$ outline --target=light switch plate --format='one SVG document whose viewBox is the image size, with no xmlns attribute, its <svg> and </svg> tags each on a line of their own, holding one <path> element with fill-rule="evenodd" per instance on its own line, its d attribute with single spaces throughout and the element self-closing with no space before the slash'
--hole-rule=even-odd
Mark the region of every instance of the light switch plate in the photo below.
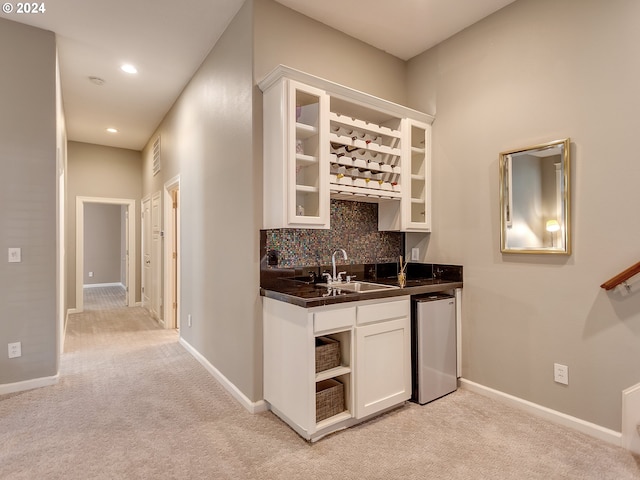
<svg viewBox="0 0 640 480">
<path fill-rule="evenodd" d="M 8 262 L 11 263 L 20 263 L 21 261 L 21 248 L 10 247 L 9 249 L 8 247 Z"/>
</svg>

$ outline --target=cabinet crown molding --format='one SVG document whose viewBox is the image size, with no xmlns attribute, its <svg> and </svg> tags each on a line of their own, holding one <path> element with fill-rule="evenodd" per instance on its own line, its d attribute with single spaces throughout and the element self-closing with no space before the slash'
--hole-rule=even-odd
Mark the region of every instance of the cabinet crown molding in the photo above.
<svg viewBox="0 0 640 480">
<path fill-rule="evenodd" d="M 431 125 L 436 118 L 432 115 L 428 114 L 354 89 L 304 72 L 292 68 L 281 64 L 259 81 L 258 86 L 262 92 L 266 91 L 283 77 L 298 81 L 317 88 L 324 90 L 333 97 L 342 97 L 351 101 L 355 100 L 362 103 L 373 107 L 388 114 L 403 117 L 411 118 Z"/>
</svg>

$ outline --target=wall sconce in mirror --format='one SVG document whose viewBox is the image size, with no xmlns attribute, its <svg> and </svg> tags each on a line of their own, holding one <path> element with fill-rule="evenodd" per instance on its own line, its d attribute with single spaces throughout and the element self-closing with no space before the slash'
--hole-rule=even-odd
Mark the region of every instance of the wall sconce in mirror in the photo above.
<svg viewBox="0 0 640 480">
<path fill-rule="evenodd" d="M 500 167 L 501 241 L 501 252 L 506 253 L 559 254 L 567 255 L 571 254 L 570 226 L 570 141 L 568 138 L 534 146 L 500 153 L 499 163 Z"/>
</svg>

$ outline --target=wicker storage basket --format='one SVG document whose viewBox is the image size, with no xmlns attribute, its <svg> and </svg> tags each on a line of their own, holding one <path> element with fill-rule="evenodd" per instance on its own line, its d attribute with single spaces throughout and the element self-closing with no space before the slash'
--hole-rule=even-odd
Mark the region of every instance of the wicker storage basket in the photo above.
<svg viewBox="0 0 640 480">
<path fill-rule="evenodd" d="M 319 422 L 342 412 L 345 410 L 344 393 L 344 385 L 340 382 L 334 379 L 329 379 L 316 383 L 316 422 Z"/>
<path fill-rule="evenodd" d="M 316 337 L 315 342 L 315 364 L 316 366 L 315 371 L 316 373 L 336 367 L 340 365 L 340 344 L 338 341 L 328 337 Z"/>
</svg>

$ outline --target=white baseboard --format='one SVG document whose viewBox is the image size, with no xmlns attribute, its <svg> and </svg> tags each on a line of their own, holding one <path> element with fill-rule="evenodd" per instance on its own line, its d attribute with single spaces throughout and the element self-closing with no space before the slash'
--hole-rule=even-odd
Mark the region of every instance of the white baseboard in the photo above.
<svg viewBox="0 0 640 480">
<path fill-rule="evenodd" d="M 257 413 L 269 410 L 268 406 L 264 400 L 253 402 L 245 395 L 228 379 L 201 354 L 192 346 L 180 336 L 179 342 L 198 362 L 202 364 L 207 371 L 240 403 L 251 413 Z"/>
<path fill-rule="evenodd" d="M 622 446 L 626 449 L 640 455 L 640 384 L 637 384 L 622 391 Z"/>
<path fill-rule="evenodd" d="M 71 309 L 68 309 L 66 314 L 63 331 L 61 333 L 62 337 L 60 341 L 61 351 L 60 349 L 59 355 L 62 355 L 64 352 L 64 347 L 66 339 L 66 335 L 67 327 L 69 320 L 69 316 L 72 312 L 71 313 Z"/>
<path fill-rule="evenodd" d="M 125 288 L 124 284 L 120 282 L 116 282 L 114 283 L 107 283 L 87 284 L 83 284 L 83 288 L 91 288 L 110 287 L 120 287 Z"/>
<path fill-rule="evenodd" d="M 56 376 L 44 377 L 13 383 L 0 385 L 0 395 L 2 395 L 24 391 L 54 385 L 58 383 L 59 379 L 59 374 L 54 375 Z"/>
<path fill-rule="evenodd" d="M 536 416 L 581 432 L 614 445 L 618 446 L 622 446 L 622 436 L 621 432 L 617 432 L 572 416 L 551 409 L 534 403 L 476 383 L 462 378 L 459 378 L 460 386 L 465 389 L 502 402 Z"/>
</svg>

